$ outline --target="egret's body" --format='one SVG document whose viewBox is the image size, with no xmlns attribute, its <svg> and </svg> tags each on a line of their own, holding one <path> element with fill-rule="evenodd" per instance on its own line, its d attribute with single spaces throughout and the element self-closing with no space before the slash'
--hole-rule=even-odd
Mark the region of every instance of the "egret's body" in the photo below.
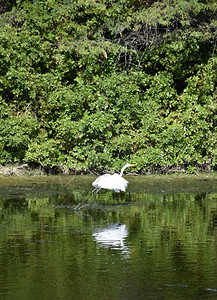
<svg viewBox="0 0 217 300">
<path fill-rule="evenodd" d="M 127 187 L 128 183 L 129 182 L 122 177 L 122 176 L 125 169 L 131 166 L 134 166 L 134 164 L 131 164 L 127 163 L 121 170 L 120 174 L 114 173 L 116 174 L 111 175 L 109 174 L 105 174 L 98 177 L 92 184 L 94 188 L 94 189 L 86 200 L 80 204 L 74 209 L 76 209 L 80 208 L 82 204 L 83 204 L 89 199 L 91 195 L 95 192 L 95 194 L 93 202 L 90 204 L 93 204 L 94 203 L 96 194 L 98 193 L 100 189 L 105 189 L 112 190 L 116 192 L 125 191 Z"/>
</svg>

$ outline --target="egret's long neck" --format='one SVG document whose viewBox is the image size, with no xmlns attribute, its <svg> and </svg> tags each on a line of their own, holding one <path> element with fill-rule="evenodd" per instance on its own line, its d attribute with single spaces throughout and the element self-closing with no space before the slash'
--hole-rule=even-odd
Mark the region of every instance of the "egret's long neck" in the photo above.
<svg viewBox="0 0 217 300">
<path fill-rule="evenodd" d="M 121 169 L 120 176 L 122 176 L 124 171 L 129 165 L 128 164 L 126 165 Z"/>
</svg>

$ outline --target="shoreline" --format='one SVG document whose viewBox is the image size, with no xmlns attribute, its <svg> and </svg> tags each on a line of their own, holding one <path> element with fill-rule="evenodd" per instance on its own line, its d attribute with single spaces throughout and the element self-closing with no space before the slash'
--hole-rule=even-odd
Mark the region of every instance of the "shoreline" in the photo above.
<svg viewBox="0 0 217 300">
<path fill-rule="evenodd" d="M 81 169 L 69 168 L 63 165 L 57 165 L 53 167 L 44 167 L 39 164 L 26 163 L 22 164 L 10 164 L 4 165 L 0 164 L 0 176 L 7 176 L 5 177 L 14 176 L 24 176 L 59 175 L 99 175 L 107 173 L 113 173 L 106 169 L 101 172 L 95 170 L 85 169 Z M 193 175 L 193 174 L 197 175 L 200 173 L 206 174 L 207 173 L 213 173 L 217 172 L 208 165 L 198 166 L 184 166 L 180 165 L 180 166 L 167 167 L 163 167 L 157 166 L 147 169 L 142 169 L 139 171 L 127 172 L 128 175 L 159 175 L 174 174 L 178 174 Z"/>
</svg>

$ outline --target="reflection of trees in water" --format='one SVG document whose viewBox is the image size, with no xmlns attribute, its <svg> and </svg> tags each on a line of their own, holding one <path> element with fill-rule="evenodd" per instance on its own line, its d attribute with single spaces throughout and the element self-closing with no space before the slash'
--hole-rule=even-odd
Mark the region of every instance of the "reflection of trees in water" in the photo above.
<svg viewBox="0 0 217 300">
<path fill-rule="evenodd" d="M 98 201 L 95 208 L 77 213 L 72 211 L 74 198 L 69 194 L 60 194 L 53 196 L 41 198 L 34 197 L 15 199 L 1 198 L 0 216 L 1 220 L 0 234 L 0 259 L 1 273 L 7 274 L 8 269 L 13 269 L 12 274 L 16 274 L 16 267 L 24 266 L 29 268 L 29 276 L 35 276 L 37 267 L 40 272 L 47 267 L 43 280 L 46 281 L 49 276 L 64 285 L 63 277 L 66 281 L 66 273 L 74 284 L 75 277 L 80 280 L 85 273 L 85 284 L 87 284 L 90 273 L 94 285 L 99 281 L 97 276 L 99 269 L 110 278 L 117 273 L 123 276 L 123 264 L 130 260 L 130 271 L 126 276 L 129 281 L 134 280 L 132 277 L 142 285 L 147 279 L 147 269 L 152 276 L 157 276 L 162 272 L 162 278 L 168 278 L 167 283 L 182 283 L 183 275 L 197 283 L 199 277 L 204 279 L 211 274 L 217 251 L 215 217 L 217 213 L 216 194 L 143 194 L 125 193 L 124 195 L 107 192 L 102 192 L 98 197 Z M 76 191 L 73 197 L 82 197 L 87 191 Z M 174 282 L 171 273 L 175 274 Z M 121 205 L 127 203 L 130 205 Z"/>
<path fill-rule="evenodd" d="M 58 194 L 53 197 L 37 198 L 1 198 L 0 204 L 1 220 L 6 223 L 11 223 L 12 229 L 16 227 L 16 231 L 29 231 L 33 230 L 34 234 L 42 235 L 42 231 L 46 234 L 48 231 L 53 232 L 60 227 L 64 230 L 68 226 L 81 228 L 86 227 L 95 228 L 95 224 L 102 224 L 101 228 L 105 228 L 104 223 L 111 224 L 121 223 L 127 226 L 129 235 L 129 239 L 135 240 L 141 237 L 146 237 L 154 248 L 155 243 L 163 245 L 162 246 L 180 241 L 173 245 L 173 249 L 185 248 L 186 243 L 201 239 L 205 240 L 208 237 L 215 241 L 217 218 L 217 198 L 216 194 L 183 194 L 171 195 L 145 194 L 102 192 L 98 197 L 96 206 L 92 209 L 82 212 L 78 214 L 72 211 L 77 196 L 79 198 L 90 191 L 83 192 L 77 191 L 76 193 L 64 194 Z M 11 230 L 5 226 L 4 230 L 9 232 Z M 126 206 L 123 204 L 131 204 Z"/>
</svg>

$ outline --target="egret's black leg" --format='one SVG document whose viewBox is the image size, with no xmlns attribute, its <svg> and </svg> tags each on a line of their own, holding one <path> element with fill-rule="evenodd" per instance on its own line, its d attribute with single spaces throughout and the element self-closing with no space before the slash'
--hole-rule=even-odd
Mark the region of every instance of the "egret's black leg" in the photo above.
<svg viewBox="0 0 217 300">
<path fill-rule="evenodd" d="M 93 205 L 94 201 L 95 203 L 96 197 L 97 192 L 98 193 L 101 188 L 98 188 L 95 193 L 94 196 L 94 200 L 89 204 L 90 205 L 88 206 Z"/>
<path fill-rule="evenodd" d="M 87 199 L 86 199 L 82 202 L 77 205 L 74 209 L 75 210 L 79 210 L 77 209 L 81 208 L 82 205 L 88 201 L 91 196 L 98 188 L 99 187 L 97 187 L 93 189 Z"/>
</svg>

